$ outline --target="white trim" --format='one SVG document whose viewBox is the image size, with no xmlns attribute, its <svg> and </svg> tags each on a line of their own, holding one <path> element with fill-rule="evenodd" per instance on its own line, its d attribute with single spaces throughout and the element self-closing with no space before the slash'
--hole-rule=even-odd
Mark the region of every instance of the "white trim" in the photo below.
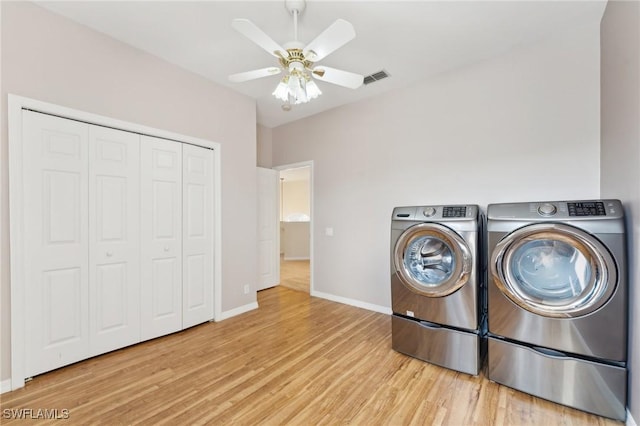
<svg viewBox="0 0 640 426">
<path fill-rule="evenodd" d="M 23 308 L 24 304 L 23 268 L 17 265 L 24 265 L 24 251 L 21 237 L 24 233 L 22 208 L 23 204 L 22 153 L 22 104 L 21 99 L 8 95 L 8 141 L 9 149 L 8 153 L 9 163 L 9 188 L 14 187 L 19 190 L 9 190 L 10 201 L 9 205 L 10 209 L 9 221 L 10 229 L 10 275 L 11 297 L 10 303 L 11 323 L 11 389 L 15 390 L 24 386 L 24 363 L 25 353 Z"/>
<path fill-rule="evenodd" d="M 22 149 L 22 110 L 26 109 L 94 124 L 205 147 L 213 150 L 214 164 L 214 284 L 214 321 L 223 317 L 221 297 L 222 266 L 221 151 L 221 147 L 219 143 L 138 124 L 73 109 L 16 95 L 8 94 L 9 181 L 10 211 L 11 308 L 11 389 L 17 389 L 24 386 L 24 359 L 25 352 L 24 331 L 25 325 L 24 310 L 19 308 L 24 306 L 23 278 L 24 274 L 23 267 L 25 254 L 21 238 L 24 234 L 22 190 L 23 186 L 22 171 L 23 158 Z"/>
<path fill-rule="evenodd" d="M 627 413 L 626 426 L 638 426 L 631 413 L 627 407 Z"/>
<path fill-rule="evenodd" d="M 221 166 L 222 149 L 221 145 L 216 143 L 217 147 L 214 150 L 213 160 L 214 162 L 214 202 L 213 212 L 214 216 L 214 319 L 215 320 L 222 316 L 222 233 L 222 210 L 221 206 L 222 184 L 221 176 L 222 164 Z"/>
<path fill-rule="evenodd" d="M 256 309 L 259 307 L 257 302 L 252 302 L 252 303 L 235 308 L 221 313 L 220 317 L 216 318 L 216 322 L 224 320 Z"/>
<path fill-rule="evenodd" d="M 306 167 L 310 167 L 309 180 L 310 213 L 309 227 L 310 239 L 309 255 L 310 267 L 310 294 L 313 294 L 315 286 L 314 283 L 314 237 L 315 209 L 314 194 L 314 160 L 299 162 L 273 167 L 274 170 L 280 171 L 297 168 Z M 289 261 L 294 259 L 285 259 Z M 278 227 L 281 225 L 278 222 Z"/>
<path fill-rule="evenodd" d="M 310 260 L 310 257 L 283 257 L 283 260 L 288 261 L 309 260 Z"/>
<path fill-rule="evenodd" d="M 384 314 L 391 315 L 392 313 L 391 308 L 383 306 L 368 303 L 357 300 L 322 292 L 312 291 L 310 296 L 321 298 L 340 303 Z"/>
<path fill-rule="evenodd" d="M 12 390 L 11 383 L 11 379 L 7 379 L 0 382 L 0 394 L 8 392 Z"/>
</svg>

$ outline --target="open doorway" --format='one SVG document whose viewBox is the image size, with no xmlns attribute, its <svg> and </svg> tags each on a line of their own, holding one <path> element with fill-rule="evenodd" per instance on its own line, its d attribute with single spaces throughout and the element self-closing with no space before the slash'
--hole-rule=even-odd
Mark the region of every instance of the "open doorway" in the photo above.
<svg viewBox="0 0 640 426">
<path fill-rule="evenodd" d="M 280 173 L 280 214 L 279 218 L 280 240 L 280 285 L 295 290 L 311 293 L 312 287 L 311 277 L 312 251 L 312 163 L 307 162 L 277 167 Z"/>
</svg>

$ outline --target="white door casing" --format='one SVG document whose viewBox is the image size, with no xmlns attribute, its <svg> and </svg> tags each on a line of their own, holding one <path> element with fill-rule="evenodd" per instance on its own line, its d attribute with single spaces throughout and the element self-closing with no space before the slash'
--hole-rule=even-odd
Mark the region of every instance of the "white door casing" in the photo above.
<svg viewBox="0 0 640 426">
<path fill-rule="evenodd" d="M 267 288 L 272 287 L 278 284 L 280 280 L 280 252 L 278 211 L 279 209 L 279 190 L 278 186 L 279 178 L 279 172 L 275 170 L 257 167 L 258 187 L 258 267 L 259 273 L 257 290 L 261 290 Z"/>
<path fill-rule="evenodd" d="M 28 320 L 25 325 L 25 377 L 31 376 L 66 365 L 87 357 L 89 352 L 88 289 L 88 142 L 88 125 L 25 110 L 23 119 L 24 163 L 23 185 L 24 222 L 29 225 L 24 227 L 24 275 L 25 315 Z"/>
<path fill-rule="evenodd" d="M 182 228 L 183 245 L 182 250 L 182 266 L 183 270 L 182 281 L 182 323 L 183 329 L 213 319 L 213 281 L 214 277 L 213 230 L 214 215 L 213 196 L 213 153 L 210 149 L 184 144 L 182 153 L 183 157 L 182 172 L 183 179 Z"/>
<path fill-rule="evenodd" d="M 180 330 L 182 325 L 182 145 L 171 141 L 147 136 L 141 136 L 141 225 L 142 247 L 141 263 L 142 289 L 143 298 L 141 305 L 141 338 L 146 340 Z"/>
<path fill-rule="evenodd" d="M 139 134 L 97 126 L 89 126 L 89 285 L 90 353 L 95 355 L 133 344 L 140 340 L 140 150 Z"/>
</svg>

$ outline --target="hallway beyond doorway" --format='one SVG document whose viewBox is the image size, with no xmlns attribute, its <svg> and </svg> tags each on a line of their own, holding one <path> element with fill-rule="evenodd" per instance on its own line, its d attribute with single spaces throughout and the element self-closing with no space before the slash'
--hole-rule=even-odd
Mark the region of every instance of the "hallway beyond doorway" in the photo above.
<svg viewBox="0 0 640 426">
<path fill-rule="evenodd" d="M 310 260 L 284 260 L 282 254 L 280 257 L 280 285 L 293 290 L 304 292 L 308 294 L 310 293 Z"/>
</svg>

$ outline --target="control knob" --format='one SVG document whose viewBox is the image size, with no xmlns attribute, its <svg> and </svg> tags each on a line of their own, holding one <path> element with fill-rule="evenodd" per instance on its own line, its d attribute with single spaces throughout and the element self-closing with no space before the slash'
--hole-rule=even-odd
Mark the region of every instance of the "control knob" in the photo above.
<svg viewBox="0 0 640 426">
<path fill-rule="evenodd" d="M 423 214 L 426 217 L 431 217 L 435 215 L 436 213 L 436 209 L 433 207 L 428 207 L 424 209 Z"/>
<path fill-rule="evenodd" d="M 550 216 L 554 215 L 557 211 L 557 209 L 554 205 L 549 203 L 546 203 L 539 206 L 538 209 L 539 214 L 543 215 L 544 216 Z"/>
</svg>

